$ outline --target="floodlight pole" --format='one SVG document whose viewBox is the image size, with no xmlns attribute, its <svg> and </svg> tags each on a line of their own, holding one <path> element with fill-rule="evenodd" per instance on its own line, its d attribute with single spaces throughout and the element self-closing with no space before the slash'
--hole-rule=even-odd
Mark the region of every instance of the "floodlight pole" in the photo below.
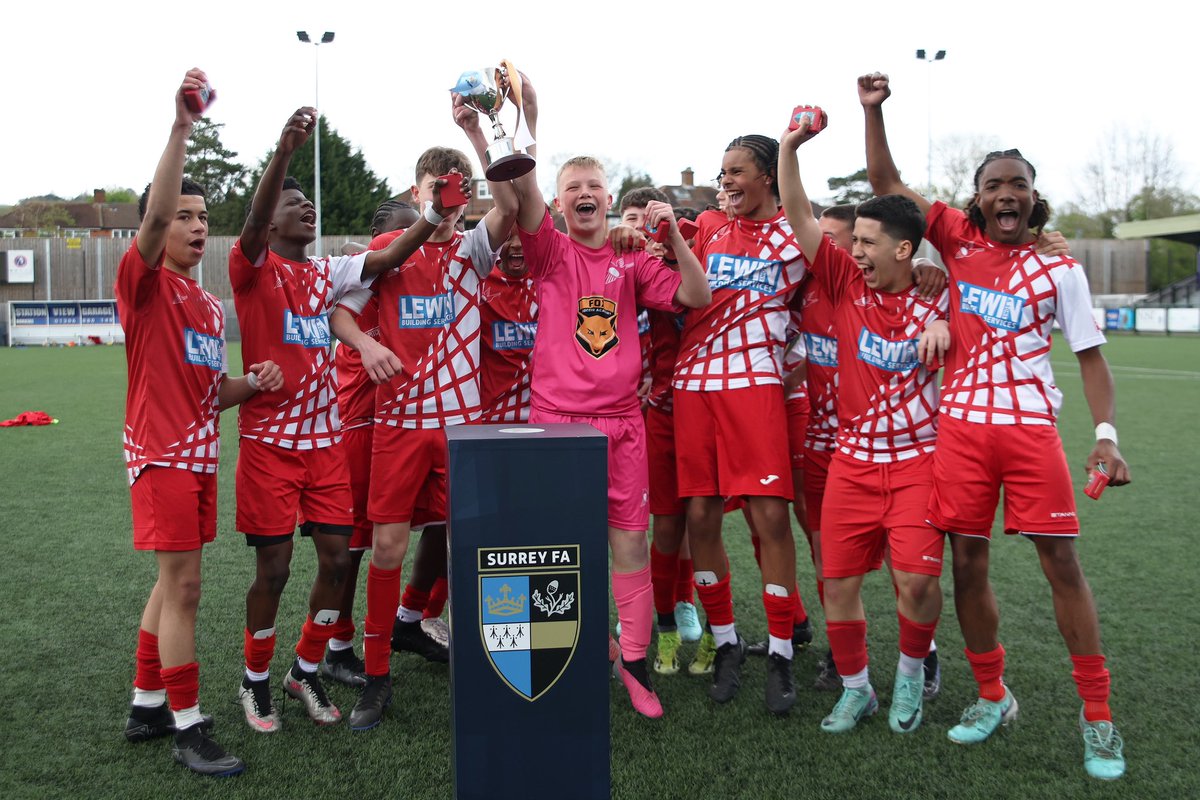
<svg viewBox="0 0 1200 800">
<path fill-rule="evenodd" d="M 314 147 L 314 200 L 316 219 L 316 235 L 317 255 L 321 256 L 322 216 L 320 159 L 320 114 L 319 87 L 319 45 L 333 43 L 335 33 L 327 30 L 319 41 L 312 41 L 306 31 L 297 31 L 297 38 L 302 43 L 312 44 L 314 48 L 314 102 L 317 112 Z"/>
<path fill-rule="evenodd" d="M 939 50 L 927 57 L 927 51 L 919 48 L 916 52 L 916 58 L 928 64 L 927 77 L 927 179 L 928 191 L 931 195 L 933 191 L 932 176 L 932 64 L 944 60 L 946 54 L 946 50 Z"/>
</svg>

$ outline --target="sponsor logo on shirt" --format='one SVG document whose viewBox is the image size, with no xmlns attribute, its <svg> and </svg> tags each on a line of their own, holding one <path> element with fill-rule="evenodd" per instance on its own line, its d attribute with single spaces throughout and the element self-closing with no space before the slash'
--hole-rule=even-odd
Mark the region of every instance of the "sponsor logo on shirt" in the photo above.
<svg viewBox="0 0 1200 800">
<path fill-rule="evenodd" d="M 617 332 L 617 302 L 603 296 L 587 296 L 578 300 L 576 341 L 587 354 L 598 360 L 609 352 L 620 342 Z"/>
<path fill-rule="evenodd" d="M 190 328 L 184 328 L 185 361 L 190 364 L 206 367 L 214 371 L 221 371 L 224 364 L 223 342 L 221 338 L 200 333 Z"/>
<path fill-rule="evenodd" d="M 837 340 L 831 337 L 827 337 L 809 333 L 804 333 L 804 340 L 808 361 L 824 367 L 834 368 L 838 367 L 837 350 Z"/>
<path fill-rule="evenodd" d="M 533 348 L 537 327 L 537 322 L 523 322 L 497 321 L 492 323 L 492 342 L 495 350 L 528 350 Z"/>
<path fill-rule="evenodd" d="M 330 344 L 330 332 L 328 320 L 325 315 L 311 316 L 294 315 L 290 310 L 285 310 L 283 333 L 284 343 L 300 345 L 306 348 L 327 348 Z"/>
<path fill-rule="evenodd" d="M 892 341 L 871 332 L 863 327 L 858 338 L 858 359 L 884 370 L 895 372 L 907 372 L 918 366 L 917 349 L 917 339 Z"/>
<path fill-rule="evenodd" d="M 436 328 L 448 325 L 453 321 L 455 313 L 454 299 L 451 291 L 443 294 L 428 296 L 400 296 L 399 301 L 399 325 L 400 329 L 423 328 Z"/>
<path fill-rule="evenodd" d="M 778 290 L 782 265 L 781 261 L 723 254 L 710 254 L 707 258 L 706 268 L 710 288 L 714 290 L 725 288 L 755 291 L 764 294 L 772 295 Z"/>
<path fill-rule="evenodd" d="M 989 326 L 1012 331 L 1019 330 L 1025 301 L 1020 297 L 959 281 L 958 285 L 961 295 L 960 311 L 982 317 Z"/>
</svg>

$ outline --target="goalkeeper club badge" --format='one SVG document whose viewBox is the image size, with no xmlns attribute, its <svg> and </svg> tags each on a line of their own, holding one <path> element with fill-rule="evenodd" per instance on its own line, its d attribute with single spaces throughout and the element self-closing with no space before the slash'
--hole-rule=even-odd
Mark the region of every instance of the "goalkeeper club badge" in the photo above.
<svg viewBox="0 0 1200 800">
<path fill-rule="evenodd" d="M 618 344 L 617 327 L 617 302 L 604 296 L 586 296 L 578 301 L 576 340 L 586 353 L 597 359 L 601 358 Z"/>
<path fill-rule="evenodd" d="M 479 548 L 478 554 L 481 637 L 489 660 L 502 682 L 526 700 L 535 701 L 556 683 L 570 662 L 578 642 L 579 626 L 579 545 L 529 547 Z"/>
</svg>

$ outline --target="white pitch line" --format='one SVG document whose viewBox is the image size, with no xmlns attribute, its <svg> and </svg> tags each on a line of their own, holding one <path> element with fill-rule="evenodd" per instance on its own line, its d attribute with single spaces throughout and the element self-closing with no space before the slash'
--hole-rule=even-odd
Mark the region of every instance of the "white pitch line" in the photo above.
<svg viewBox="0 0 1200 800">
<path fill-rule="evenodd" d="M 1200 372 L 1159 368 L 1150 368 L 1116 365 L 1109 364 L 1114 374 L 1131 373 L 1128 377 L 1157 378 L 1172 380 L 1200 380 Z M 1056 371 L 1061 368 L 1069 374 L 1071 369 L 1078 366 L 1078 362 L 1051 362 Z"/>
</svg>

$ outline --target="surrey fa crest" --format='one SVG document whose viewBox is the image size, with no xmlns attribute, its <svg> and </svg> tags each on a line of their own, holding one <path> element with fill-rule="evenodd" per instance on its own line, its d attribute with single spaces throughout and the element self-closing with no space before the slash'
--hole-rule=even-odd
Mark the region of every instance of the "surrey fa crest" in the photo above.
<svg viewBox="0 0 1200 800">
<path fill-rule="evenodd" d="M 511 689 L 526 700 L 535 701 L 554 685 L 570 663 L 579 638 L 579 545 L 556 546 L 484 548 L 478 550 L 480 591 L 480 632 L 486 653 L 499 678 Z"/>
</svg>

